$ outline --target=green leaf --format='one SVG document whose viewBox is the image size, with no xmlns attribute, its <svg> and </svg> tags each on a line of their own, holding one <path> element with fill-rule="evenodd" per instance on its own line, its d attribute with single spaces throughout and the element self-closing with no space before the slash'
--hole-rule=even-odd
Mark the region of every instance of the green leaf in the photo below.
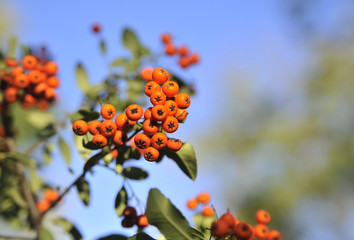
<svg viewBox="0 0 354 240">
<path fill-rule="evenodd" d="M 25 45 L 21 45 L 20 48 L 21 46 L 22 54 L 25 55 L 32 55 L 32 51 L 31 51 L 30 47 L 29 47 Z"/>
<path fill-rule="evenodd" d="M 8 46 L 7 57 L 10 58 L 15 59 L 16 57 L 16 49 L 18 44 L 18 40 L 16 36 L 14 35 L 12 35 L 9 40 Z"/>
<path fill-rule="evenodd" d="M 22 196 L 16 188 L 8 188 L 6 191 L 6 195 L 12 199 L 16 204 L 17 205 L 21 207 L 26 208 L 28 207 L 26 202 L 23 198 Z"/>
<path fill-rule="evenodd" d="M 146 210 L 146 215 L 150 224 L 156 226 L 159 230 L 165 237 L 169 239 L 188 240 L 193 240 L 194 238 L 188 222 L 179 210 L 172 204 L 170 200 L 165 197 L 159 190 L 155 189 L 151 189 L 149 193 L 147 205 Z"/>
<path fill-rule="evenodd" d="M 90 85 L 87 73 L 82 64 L 80 63 L 78 63 L 76 67 L 76 78 L 78 86 L 82 91 L 84 94 L 89 89 Z"/>
<path fill-rule="evenodd" d="M 136 55 L 139 53 L 140 45 L 139 41 L 137 37 L 134 32 L 130 29 L 126 28 L 123 32 L 123 45 L 127 48 L 135 55 Z"/>
<path fill-rule="evenodd" d="M 52 159 L 51 158 L 51 154 L 54 149 L 54 147 L 52 143 L 48 142 L 44 145 L 42 152 L 43 160 L 43 161 L 45 165 L 49 165 L 50 164 Z"/>
<path fill-rule="evenodd" d="M 83 136 L 81 136 L 73 135 L 75 136 L 74 143 L 75 141 L 75 145 L 79 153 L 83 159 L 86 159 L 91 155 L 92 151 L 84 147 L 85 142 L 85 138 L 87 138 L 87 135 Z"/>
<path fill-rule="evenodd" d="M 134 167 L 128 167 L 124 169 L 122 173 L 124 177 L 135 180 L 142 180 L 147 178 L 148 176 L 148 172 L 145 170 L 140 168 Z"/>
<path fill-rule="evenodd" d="M 105 55 L 107 54 L 106 44 L 103 38 L 102 40 L 101 38 L 100 43 L 100 49 L 102 54 Z"/>
<path fill-rule="evenodd" d="M 96 240 L 127 240 L 127 237 L 119 234 L 112 234 L 104 237 L 102 237 Z"/>
<path fill-rule="evenodd" d="M 133 236 L 128 238 L 127 240 L 154 240 L 154 239 L 145 233 L 143 232 L 141 232 Z"/>
<path fill-rule="evenodd" d="M 37 166 L 37 162 L 34 160 L 23 154 L 14 152 L 10 152 L 6 154 L 5 154 L 7 158 L 13 159 L 17 161 L 22 162 L 24 165 L 32 167 L 36 167 Z"/>
<path fill-rule="evenodd" d="M 50 231 L 45 228 L 43 228 L 41 229 L 40 240 L 55 240 L 53 236 Z"/>
<path fill-rule="evenodd" d="M 98 112 L 92 110 L 80 109 L 79 111 L 72 115 L 71 120 L 72 124 L 73 123 L 78 120 L 83 120 L 87 122 L 89 122 L 98 119 L 100 115 Z"/>
<path fill-rule="evenodd" d="M 37 172 L 35 168 L 30 168 L 29 173 L 30 173 L 30 177 L 29 181 L 30 187 L 32 192 L 37 192 L 41 189 L 43 185 L 43 181 L 37 174 Z"/>
<path fill-rule="evenodd" d="M 122 216 L 123 212 L 127 205 L 128 201 L 128 196 L 126 190 L 123 186 L 118 193 L 115 200 L 115 208 L 116 214 L 120 217 Z"/>
<path fill-rule="evenodd" d="M 76 185 L 79 195 L 80 199 L 81 199 L 85 206 L 88 206 L 90 201 L 90 190 L 89 183 L 82 177 L 77 181 Z"/>
<path fill-rule="evenodd" d="M 38 129 L 43 129 L 49 125 L 54 123 L 55 118 L 52 114 L 48 112 L 38 111 L 32 111 L 28 113 L 27 118 L 28 122 L 34 127 Z"/>
<path fill-rule="evenodd" d="M 55 223 L 57 225 L 61 226 L 65 232 L 66 232 L 70 235 L 71 235 L 74 240 L 78 240 L 82 239 L 82 236 L 80 232 L 72 223 L 67 220 L 63 218 L 58 218 L 60 219 L 56 219 L 52 222 Z"/>
<path fill-rule="evenodd" d="M 67 165 L 69 166 L 71 162 L 71 157 L 70 148 L 66 142 L 67 141 L 63 140 L 59 135 L 58 140 L 58 142 L 60 151 L 64 158 Z"/>
<path fill-rule="evenodd" d="M 205 238 L 203 233 L 198 230 L 194 228 L 190 227 L 190 228 L 192 232 L 192 235 L 196 238 L 194 239 L 199 239 L 203 240 Z M 210 224 L 209 227 L 211 226 Z"/>
<path fill-rule="evenodd" d="M 84 166 L 84 172 L 85 172 L 89 171 L 92 167 L 98 163 L 98 161 L 107 153 L 104 151 L 102 151 L 94 155 L 89 159 L 86 162 Z"/>
<path fill-rule="evenodd" d="M 116 67 L 118 67 L 126 63 L 128 60 L 124 58 L 117 58 L 113 60 L 111 64 L 111 66 Z"/>
<path fill-rule="evenodd" d="M 166 156 L 175 161 L 180 168 L 187 176 L 193 180 L 195 180 L 197 175 L 197 161 L 195 153 L 192 145 L 191 144 L 187 142 L 183 144 L 181 149 L 177 152 L 176 153 L 167 151 L 165 152 Z"/>
</svg>

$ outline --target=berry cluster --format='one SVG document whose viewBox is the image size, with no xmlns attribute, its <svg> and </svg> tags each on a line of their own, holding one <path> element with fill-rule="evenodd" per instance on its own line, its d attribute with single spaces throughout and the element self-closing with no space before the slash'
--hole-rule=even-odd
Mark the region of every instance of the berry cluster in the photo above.
<svg viewBox="0 0 354 240">
<path fill-rule="evenodd" d="M 1 84 L 0 88 L 3 93 L 4 98 L 3 107 L 7 104 L 13 103 L 19 100 L 23 108 L 28 109 L 35 106 L 42 110 L 46 110 L 53 101 L 54 103 L 56 96 L 55 88 L 59 86 L 60 82 L 56 76 L 58 69 L 57 64 L 52 61 L 42 64 L 36 57 L 29 55 L 22 58 L 22 66 L 20 66 L 17 60 L 6 58 L 5 63 L 7 68 L 0 73 Z"/>
<path fill-rule="evenodd" d="M 230 239 L 226 237 L 234 236 L 237 240 L 254 240 L 258 239 L 275 240 L 282 240 L 282 237 L 279 231 L 275 230 L 269 230 L 267 226 L 271 220 L 271 215 L 265 210 L 262 209 L 257 211 L 256 218 L 257 224 L 254 226 L 248 223 L 236 219 L 232 213 L 228 212 L 224 214 L 217 220 L 213 222 L 211 228 L 211 232 L 212 236 L 220 238 Z"/>
<path fill-rule="evenodd" d="M 49 189 L 45 191 L 44 196 L 41 200 L 38 201 L 36 205 L 37 209 L 40 213 L 42 213 L 48 210 L 53 202 L 55 202 L 58 198 L 59 197 L 58 192 L 52 189 Z"/>
<path fill-rule="evenodd" d="M 179 64 L 182 68 L 186 68 L 191 65 L 198 63 L 200 59 L 199 60 L 199 55 L 196 53 L 191 53 L 188 48 L 187 46 L 183 45 L 179 47 L 177 47 L 173 44 L 171 35 L 167 33 L 163 33 L 161 37 L 162 42 L 165 44 L 165 53 L 170 56 L 179 55 Z"/>
<path fill-rule="evenodd" d="M 129 206 L 124 209 L 123 214 L 124 217 L 121 223 L 123 227 L 128 228 L 130 228 L 136 225 L 140 228 L 146 227 L 149 224 L 146 215 L 143 214 L 138 216 L 137 213 L 136 209 L 133 207 Z"/>
<path fill-rule="evenodd" d="M 192 198 L 187 201 L 187 207 L 192 210 L 197 208 L 200 203 L 202 206 L 202 214 L 207 217 L 211 217 L 214 216 L 214 212 L 211 206 L 207 205 L 210 201 L 211 198 L 209 193 L 205 192 L 203 192 L 199 194 L 198 195 L 196 198 Z"/>
<path fill-rule="evenodd" d="M 188 113 L 186 109 L 190 106 L 190 98 L 187 94 L 183 93 L 178 94 L 179 88 L 177 83 L 170 80 L 170 76 L 168 72 L 161 68 L 156 68 L 151 73 L 150 81 L 145 85 L 145 94 L 150 97 L 150 101 L 154 106 L 146 109 L 145 112 L 141 106 L 137 104 L 133 104 L 127 107 L 125 113 L 118 114 L 114 122 L 110 119 L 114 118 L 116 111 L 115 107 L 109 103 L 101 107 L 101 116 L 107 120 L 101 121 L 96 120 L 88 123 L 83 120 L 76 121 L 73 125 L 73 130 L 76 135 L 84 135 L 89 131 L 93 136 L 92 143 L 98 148 L 102 148 L 106 146 L 110 139 L 116 146 L 124 145 L 127 140 L 127 130 L 137 124 L 140 119 L 144 116 L 144 121 L 142 124 L 143 133 L 138 133 L 134 138 L 135 145 L 138 149 L 143 150 L 145 159 L 149 161 L 154 161 L 158 159 L 160 150 L 166 147 L 170 151 L 178 151 L 182 146 L 181 140 L 173 138 L 168 139 L 165 133 L 174 133 L 178 128 L 180 123 L 184 121 Z M 118 155 L 117 151 L 114 155 Z"/>
</svg>

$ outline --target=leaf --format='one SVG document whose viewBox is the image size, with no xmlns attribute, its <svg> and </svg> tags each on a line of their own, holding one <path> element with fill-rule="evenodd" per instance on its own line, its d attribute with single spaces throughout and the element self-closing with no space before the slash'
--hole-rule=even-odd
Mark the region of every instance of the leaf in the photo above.
<svg viewBox="0 0 354 240">
<path fill-rule="evenodd" d="M 74 135 L 75 137 L 74 141 L 77 149 L 79 153 L 83 159 L 86 159 L 91 155 L 92 151 L 84 147 L 85 141 L 86 136 L 80 136 Z"/>
<path fill-rule="evenodd" d="M 79 195 L 80 199 L 81 199 L 85 206 L 88 206 L 90 201 L 90 190 L 89 183 L 82 177 L 77 181 L 76 185 Z"/>
<path fill-rule="evenodd" d="M 119 234 L 112 234 L 104 237 L 102 237 L 96 240 L 127 240 L 127 237 Z"/>
<path fill-rule="evenodd" d="M 71 235 L 74 240 L 78 240 L 82 239 L 82 236 L 80 232 L 72 223 L 67 220 L 63 218 L 58 218 L 60 219 L 56 219 L 52 222 L 55 223 L 57 225 L 61 226 L 65 232 L 66 232 L 70 235 Z"/>
<path fill-rule="evenodd" d="M 102 54 L 105 55 L 107 54 L 106 44 L 104 40 L 105 39 L 101 39 L 99 45 L 100 43 L 100 49 Z"/>
<path fill-rule="evenodd" d="M 64 141 L 59 135 L 58 140 L 58 142 L 60 151 L 64 158 L 67 165 L 69 166 L 71 162 L 71 157 L 70 148 L 66 142 L 67 141 Z"/>
<path fill-rule="evenodd" d="M 37 172 L 35 168 L 30 168 L 29 173 L 30 173 L 30 177 L 29 181 L 30 187 L 32 192 L 37 192 L 41 189 L 43 185 L 43 181 L 37 174 Z"/>
<path fill-rule="evenodd" d="M 135 180 L 142 180 L 147 178 L 148 176 L 148 172 L 145 170 L 140 168 L 134 167 L 128 167 L 124 169 L 122 173 L 124 177 Z"/>
<path fill-rule="evenodd" d="M 118 67 L 126 63 L 127 61 L 127 59 L 123 58 L 117 58 L 113 60 L 111 64 L 111 66 L 116 67 Z"/>
<path fill-rule="evenodd" d="M 50 231 L 45 228 L 43 228 L 41 229 L 40 240 L 55 240 L 53 236 Z"/>
<path fill-rule="evenodd" d="M 177 152 L 176 153 L 167 151 L 165 152 L 166 156 L 175 161 L 180 168 L 187 176 L 193 180 L 195 180 L 197 175 L 197 161 L 195 153 L 192 145 L 191 144 L 187 142 L 183 144 L 181 149 Z"/>
<path fill-rule="evenodd" d="M 123 45 L 127 48 L 135 55 L 137 55 L 139 52 L 140 44 L 138 39 L 134 32 L 130 29 L 126 28 L 123 32 Z"/>
<path fill-rule="evenodd" d="M 52 159 L 51 158 L 51 154 L 54 148 L 53 144 L 49 142 L 47 142 L 44 146 L 42 151 L 43 161 L 45 165 L 49 165 L 50 164 Z"/>
<path fill-rule="evenodd" d="M 154 239 L 145 233 L 143 232 L 141 232 L 133 236 L 128 238 L 127 240 L 154 240 Z"/>
<path fill-rule="evenodd" d="M 84 172 L 86 172 L 90 170 L 93 166 L 97 164 L 97 163 L 106 153 L 106 152 L 102 150 L 102 151 L 94 155 L 89 159 L 86 162 L 84 166 Z"/>
<path fill-rule="evenodd" d="M 169 239 L 188 240 L 192 240 L 193 236 L 188 222 L 179 210 L 172 204 L 170 200 L 165 197 L 159 190 L 155 189 L 151 189 L 149 193 L 147 205 L 146 210 L 146 215 L 150 224 L 156 226 L 159 230 L 165 237 Z"/>
<path fill-rule="evenodd" d="M 78 63 L 76 67 L 76 78 L 78 86 L 82 91 L 84 94 L 89 89 L 90 85 L 87 73 L 82 64 L 80 63 Z"/>
<path fill-rule="evenodd" d="M 14 35 L 12 35 L 9 40 L 8 46 L 7 57 L 10 58 L 15 59 L 16 57 L 16 49 L 18 44 L 18 40 L 16 36 Z"/>
<path fill-rule="evenodd" d="M 38 111 L 32 111 L 28 113 L 27 118 L 28 122 L 34 127 L 38 129 L 43 129 L 53 123 L 54 123 L 55 118 L 52 114 L 48 112 Z"/>
<path fill-rule="evenodd" d="M 17 205 L 24 208 L 27 208 L 28 206 L 26 202 L 23 198 L 21 194 L 18 192 L 16 188 L 8 188 L 6 192 L 6 195 L 10 197 L 16 204 Z"/>
<path fill-rule="evenodd" d="M 190 228 L 192 232 L 192 235 L 196 238 L 194 239 L 199 239 L 203 240 L 204 238 L 204 234 L 198 230 L 194 228 L 190 227 Z M 211 226 L 210 224 L 209 227 Z"/>
<path fill-rule="evenodd" d="M 115 208 L 116 214 L 120 217 L 122 216 L 123 212 L 127 205 L 128 201 L 128 196 L 126 190 L 123 186 L 118 193 L 115 200 Z"/>
<path fill-rule="evenodd" d="M 72 115 L 71 120 L 72 124 L 73 123 L 78 120 L 83 120 L 87 122 L 89 122 L 98 119 L 100 115 L 98 112 L 92 110 L 80 109 L 79 111 Z"/>
</svg>

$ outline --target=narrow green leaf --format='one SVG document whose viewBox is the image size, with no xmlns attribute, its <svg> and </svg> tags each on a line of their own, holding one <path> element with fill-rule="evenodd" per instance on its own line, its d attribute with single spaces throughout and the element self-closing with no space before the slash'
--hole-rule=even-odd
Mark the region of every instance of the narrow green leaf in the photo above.
<svg viewBox="0 0 354 240">
<path fill-rule="evenodd" d="M 55 223 L 57 225 L 61 226 L 65 232 L 66 232 L 70 235 L 71 235 L 74 240 L 81 240 L 82 238 L 82 236 L 80 232 L 76 227 L 75 225 L 74 225 L 69 221 L 63 218 L 58 218 L 60 219 L 56 219 L 52 222 Z"/>
<path fill-rule="evenodd" d="M 80 63 L 78 63 L 76 67 L 76 78 L 78 86 L 82 91 L 84 94 L 89 89 L 90 85 L 87 73 L 82 64 Z"/>
<path fill-rule="evenodd" d="M 15 59 L 16 57 L 16 49 L 18 44 L 18 40 L 16 36 L 14 35 L 12 35 L 9 40 L 8 47 L 7 56 L 8 58 L 12 58 Z"/>
<path fill-rule="evenodd" d="M 32 192 L 37 192 L 41 189 L 43 185 L 43 181 L 37 174 L 37 172 L 35 168 L 30 168 L 29 173 L 30 173 L 30 177 L 29 181 L 30 187 Z"/>
<path fill-rule="evenodd" d="M 40 240 L 55 240 L 53 236 L 50 231 L 45 228 L 43 228 L 41 229 Z"/>
<path fill-rule="evenodd" d="M 54 150 L 54 146 L 53 145 L 51 142 L 47 142 L 44 146 L 42 150 L 43 161 L 45 165 L 49 165 L 50 164 L 52 159 L 51 158 L 52 151 Z"/>
<path fill-rule="evenodd" d="M 111 64 L 111 66 L 116 67 L 118 67 L 126 63 L 128 60 L 124 58 L 117 58 L 113 60 Z"/>
<path fill-rule="evenodd" d="M 85 206 L 88 206 L 90 201 L 90 189 L 89 184 L 84 178 L 80 178 L 78 182 L 77 181 L 76 185 L 79 195 L 80 199 L 81 199 Z"/>
<path fill-rule="evenodd" d="M 112 234 L 104 237 L 102 237 L 96 240 L 127 240 L 127 237 L 119 234 Z"/>
<path fill-rule="evenodd" d="M 61 154 L 62 154 L 67 165 L 69 166 L 71 162 L 71 157 L 70 148 L 64 139 L 59 136 L 58 139 L 58 143 Z"/>
<path fill-rule="evenodd" d="M 126 207 L 128 203 L 128 196 L 126 190 L 123 186 L 118 193 L 115 200 L 115 208 L 116 214 L 120 217 L 122 216 L 123 212 Z"/>
<path fill-rule="evenodd" d="M 106 55 L 107 53 L 106 44 L 104 40 L 105 39 L 101 39 L 99 45 L 100 43 L 100 50 L 103 55 Z"/>
<path fill-rule="evenodd" d="M 148 176 L 148 172 L 145 170 L 140 168 L 134 167 L 128 167 L 124 169 L 122 173 L 124 177 L 135 180 L 142 180 L 147 178 Z"/>
<path fill-rule="evenodd" d="M 123 45 L 127 48 L 135 55 L 137 55 L 139 51 L 140 45 L 139 41 L 135 33 L 130 29 L 126 28 L 123 32 Z"/>
<path fill-rule="evenodd" d="M 89 159 L 86 162 L 84 166 L 84 172 L 86 172 L 90 170 L 93 166 L 97 164 L 100 159 L 107 153 L 103 151 L 100 152 L 94 155 Z"/>
<path fill-rule="evenodd" d="M 147 205 L 146 210 L 146 215 L 150 224 L 156 226 L 159 230 L 165 237 L 169 239 L 188 240 L 193 240 L 194 238 L 188 222 L 179 210 L 172 204 L 170 200 L 165 197 L 159 190 L 155 189 L 151 189 L 149 193 Z"/>
<path fill-rule="evenodd" d="M 196 238 L 194 239 L 198 239 L 203 240 L 205 238 L 203 233 L 198 230 L 194 228 L 190 227 L 190 228 L 192 232 L 192 235 Z M 211 226 L 210 224 L 209 228 Z"/>
<path fill-rule="evenodd" d="M 141 232 L 133 236 L 128 238 L 127 240 L 154 240 L 154 239 L 145 233 L 143 232 Z"/>
<path fill-rule="evenodd" d="M 197 161 L 195 153 L 192 145 L 191 144 L 186 142 L 187 143 L 184 143 L 181 149 L 177 152 L 176 153 L 167 151 L 165 152 L 166 156 L 175 161 L 180 168 L 187 176 L 193 180 L 195 180 L 197 175 Z"/>
<path fill-rule="evenodd" d="M 6 195 L 12 199 L 16 204 L 17 205 L 24 208 L 27 208 L 27 204 L 25 200 L 24 200 L 22 196 L 16 188 L 8 188 L 6 191 Z"/>
<path fill-rule="evenodd" d="M 92 110 L 80 109 L 80 110 L 73 114 L 71 118 L 71 122 L 73 123 L 78 120 L 83 120 L 87 122 L 89 122 L 98 119 L 100 115 L 98 112 Z"/>
</svg>

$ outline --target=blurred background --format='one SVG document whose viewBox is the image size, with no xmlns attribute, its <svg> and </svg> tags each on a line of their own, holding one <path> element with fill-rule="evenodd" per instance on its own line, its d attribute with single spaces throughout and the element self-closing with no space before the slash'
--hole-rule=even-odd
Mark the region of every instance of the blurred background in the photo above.
<svg viewBox="0 0 354 240">
<path fill-rule="evenodd" d="M 128 2 L 108 1 L 62 1 L 58 2 L 39 0 L 30 1 L 2 0 L 0 4 L 0 42 L 2 50 L 7 47 L 7 39 L 12 34 L 17 35 L 22 43 L 35 46 L 46 45 L 60 68 L 59 107 L 55 110 L 59 113 L 77 111 L 82 99 L 75 81 L 75 65 L 79 60 L 85 64 L 92 82 L 100 82 L 107 71 L 106 60 L 99 54 L 97 38 L 91 32 L 92 23 L 102 24 L 102 33 L 108 44 L 108 58 L 127 54 L 121 43 L 121 31 L 126 27 L 130 27 L 138 34 L 140 41 L 157 52 L 163 52 L 160 36 L 162 32 L 170 32 L 178 45 L 185 44 L 201 55 L 201 63 L 186 70 L 181 69 L 174 60 L 167 58 L 160 62 L 160 66 L 172 69 L 197 88 L 192 102 L 188 119 L 178 132 L 180 139 L 193 143 L 198 159 L 198 176 L 195 182 L 187 179 L 174 163 L 166 159 L 158 165 L 140 161 L 133 164 L 147 168 L 151 176 L 145 181 L 131 184 L 144 202 L 150 187 L 157 187 L 174 202 L 191 222 L 193 213 L 184 206 L 187 200 L 202 191 L 210 191 L 214 205 L 219 215 L 229 209 L 240 219 L 254 223 L 254 213 L 261 208 L 268 210 L 272 215 L 271 228 L 280 229 L 285 239 L 354 239 L 354 93 L 354 2 L 350 0 L 228 1 L 217 2 L 193 1 L 180 1 L 174 4 L 163 1 Z M 114 199 L 121 185 L 121 179 L 104 169 L 98 169 L 88 179 L 91 185 L 92 199 L 89 208 L 84 207 L 73 190 L 60 206 L 47 217 L 61 215 L 74 222 L 84 235 L 84 239 L 94 239 L 107 233 L 130 232 L 121 230 L 120 221 L 114 211 Z M 54 186 L 64 187 L 74 180 L 57 152 L 52 164 L 41 172 L 42 176 Z M 73 170 L 79 174 L 83 163 L 75 148 L 72 148 Z M 0 220 L 0 231 L 11 234 L 17 232 Z M 57 239 L 66 239 L 62 232 L 54 226 L 49 226 L 57 232 Z M 62 135 L 72 144 L 72 134 L 69 129 Z M 148 232 L 157 237 L 158 233 L 151 227 Z"/>
</svg>

